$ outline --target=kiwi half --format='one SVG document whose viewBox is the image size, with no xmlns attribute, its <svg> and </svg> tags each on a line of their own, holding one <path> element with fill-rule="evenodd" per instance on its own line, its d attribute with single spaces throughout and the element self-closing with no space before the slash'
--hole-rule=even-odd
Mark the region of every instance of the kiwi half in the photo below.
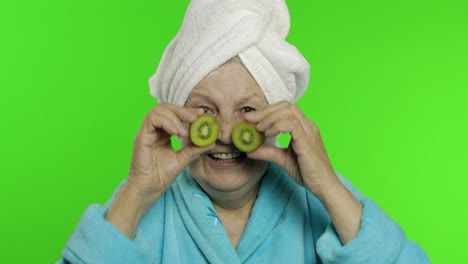
<svg viewBox="0 0 468 264">
<path fill-rule="evenodd" d="M 232 140 L 235 146 L 240 150 L 244 152 L 251 152 L 257 149 L 262 143 L 263 139 L 263 135 L 257 130 L 255 125 L 250 123 L 244 122 L 240 122 L 233 128 L 232 133 Z"/>
<path fill-rule="evenodd" d="M 193 143 L 198 146 L 203 147 L 208 146 L 214 143 L 218 137 L 219 130 L 219 126 L 217 121 L 212 115 L 205 114 L 198 117 L 190 126 L 190 138 Z"/>
</svg>

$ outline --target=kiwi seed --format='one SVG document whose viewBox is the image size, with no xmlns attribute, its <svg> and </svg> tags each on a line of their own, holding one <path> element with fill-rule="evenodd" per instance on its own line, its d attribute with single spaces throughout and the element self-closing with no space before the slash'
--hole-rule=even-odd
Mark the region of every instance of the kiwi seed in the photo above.
<svg viewBox="0 0 468 264">
<path fill-rule="evenodd" d="M 251 152 L 255 150 L 262 144 L 263 138 L 262 134 L 259 133 L 255 125 L 250 123 L 245 122 L 241 122 L 235 126 L 232 131 L 232 140 L 235 146 L 240 150 L 244 152 Z"/>
<path fill-rule="evenodd" d="M 208 146 L 214 143 L 218 137 L 219 127 L 217 120 L 213 116 L 205 114 L 198 117 L 190 126 L 190 138 L 193 143 L 198 146 L 203 147 Z"/>
</svg>

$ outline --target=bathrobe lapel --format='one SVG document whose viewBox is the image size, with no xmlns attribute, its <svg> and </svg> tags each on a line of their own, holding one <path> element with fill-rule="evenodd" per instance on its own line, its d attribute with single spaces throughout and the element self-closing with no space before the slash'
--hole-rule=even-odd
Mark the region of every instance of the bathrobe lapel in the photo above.
<svg viewBox="0 0 468 264">
<path fill-rule="evenodd" d="M 211 263 L 241 263 L 239 257 L 234 249 L 224 228 L 218 217 L 211 201 L 186 169 L 177 179 L 172 187 L 177 207 L 185 226 L 193 239 L 206 258 Z"/>
<path fill-rule="evenodd" d="M 283 214 L 290 198 L 291 198 L 295 187 L 292 181 L 288 175 L 283 175 L 286 173 L 281 169 L 277 168 L 277 165 L 271 163 L 262 180 L 262 183 L 247 226 L 245 231 L 239 244 L 237 250 L 241 262 L 243 262 L 249 258 L 275 228 L 281 223 Z"/>
<path fill-rule="evenodd" d="M 268 236 L 270 233 L 281 221 L 284 210 L 294 190 L 293 183 L 282 175 L 285 171 L 273 167 L 278 165 L 270 164 L 262 180 L 262 183 L 247 226 L 242 238 L 238 246 L 237 251 L 233 248 L 228 236 L 218 217 L 210 199 L 191 176 L 187 169 L 179 176 L 173 186 L 174 197 L 183 222 L 197 245 L 210 263 L 243 263 L 260 245 Z"/>
</svg>

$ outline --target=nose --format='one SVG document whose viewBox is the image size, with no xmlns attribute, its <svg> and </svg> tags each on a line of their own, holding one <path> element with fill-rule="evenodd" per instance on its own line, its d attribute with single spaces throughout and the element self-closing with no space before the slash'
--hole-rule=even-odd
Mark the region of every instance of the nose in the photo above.
<svg viewBox="0 0 468 264">
<path fill-rule="evenodd" d="M 224 116 L 218 118 L 219 127 L 219 131 L 218 140 L 224 144 L 230 144 L 232 143 L 231 134 L 232 129 L 235 122 L 234 118 L 231 116 Z"/>
</svg>

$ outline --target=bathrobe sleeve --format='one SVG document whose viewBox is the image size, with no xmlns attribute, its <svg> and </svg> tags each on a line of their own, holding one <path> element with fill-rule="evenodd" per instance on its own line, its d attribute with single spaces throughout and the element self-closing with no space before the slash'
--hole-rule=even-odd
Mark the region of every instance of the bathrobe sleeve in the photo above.
<svg viewBox="0 0 468 264">
<path fill-rule="evenodd" d="M 62 252 L 62 259 L 57 262 L 61 264 L 71 263 L 154 263 L 154 256 L 152 242 L 146 238 L 141 229 L 138 229 L 134 239 L 130 240 L 120 232 L 111 224 L 104 219 L 104 217 L 112 201 L 112 199 L 103 206 L 95 205 L 90 205 L 83 214 L 76 228 Z M 117 190 L 126 183 L 124 181 Z"/>
<path fill-rule="evenodd" d="M 347 188 L 359 199 L 363 206 L 360 231 L 356 237 L 343 246 L 332 224 L 328 225 L 325 231 L 320 237 L 317 242 L 316 249 L 323 263 L 345 263 L 349 264 L 360 263 L 370 263 L 374 264 L 381 263 L 393 263 L 402 264 L 406 263 L 417 264 L 430 263 L 429 259 L 423 250 L 416 244 L 407 240 L 403 231 L 397 223 L 390 218 L 372 201 L 366 198 L 345 179 L 340 175 L 338 175 Z"/>
</svg>

